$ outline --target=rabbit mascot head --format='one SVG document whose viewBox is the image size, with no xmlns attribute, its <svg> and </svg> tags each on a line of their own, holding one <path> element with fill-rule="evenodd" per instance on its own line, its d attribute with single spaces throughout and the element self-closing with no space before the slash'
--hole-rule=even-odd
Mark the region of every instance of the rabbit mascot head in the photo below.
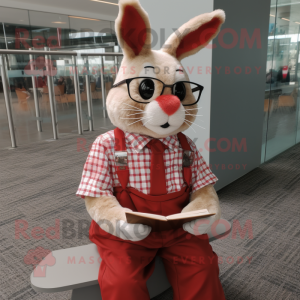
<svg viewBox="0 0 300 300">
<path fill-rule="evenodd" d="M 119 43 L 123 49 L 124 57 L 114 85 L 107 98 L 107 110 L 112 123 L 124 131 L 146 135 L 156 138 L 162 138 L 186 130 L 193 122 L 197 114 L 197 104 L 200 98 L 203 88 L 200 83 L 191 83 L 188 76 L 181 63 L 181 59 L 196 53 L 207 45 L 218 33 L 222 24 L 225 20 L 225 14 L 221 9 L 195 17 L 183 25 L 168 38 L 161 50 L 157 51 L 151 49 L 151 29 L 148 15 L 141 6 L 138 0 L 119 0 L 120 9 L 116 24 L 116 31 Z"/>
</svg>

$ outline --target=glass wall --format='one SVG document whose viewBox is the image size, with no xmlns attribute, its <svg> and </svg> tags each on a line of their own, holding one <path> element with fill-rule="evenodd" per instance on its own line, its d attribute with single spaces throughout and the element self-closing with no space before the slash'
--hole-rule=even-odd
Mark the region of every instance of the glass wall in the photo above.
<svg viewBox="0 0 300 300">
<path fill-rule="evenodd" d="M 81 52 L 99 53 L 112 52 L 121 52 L 114 31 L 114 22 L 81 17 L 1 7 L 0 12 L 0 49 L 27 50 L 31 49 L 44 50 L 45 46 L 52 50 L 67 50 Z M 40 140 L 47 140 L 53 138 L 48 81 L 46 69 L 47 59 L 42 55 L 32 56 L 10 54 L 4 57 L 8 75 L 9 90 L 17 144 L 20 145 Z M 115 68 L 120 62 L 121 57 L 116 58 L 107 56 L 103 58 L 103 66 L 100 56 L 92 56 L 85 59 L 76 58 L 79 76 L 79 92 L 81 100 L 83 131 L 89 130 L 89 117 L 87 101 L 87 90 L 89 82 L 91 92 L 94 129 L 105 128 L 111 128 L 111 124 L 108 119 L 104 117 L 104 106 L 102 93 L 107 94 L 111 87 L 115 78 Z M 53 75 L 55 105 L 58 136 L 78 131 L 77 126 L 76 99 L 74 87 L 74 77 L 75 69 L 71 57 L 61 57 L 52 53 L 51 65 L 55 71 Z M 2 81 L 0 87 L 0 149 L 11 146 L 10 137 L 3 91 Z M 38 130 L 37 121 L 41 121 L 41 130 Z M 31 71 L 32 63 L 34 67 L 34 77 Z M 39 117 L 37 120 L 36 113 L 39 109 Z M 36 100 L 34 95 L 36 91 Z"/>
<path fill-rule="evenodd" d="M 54 50 L 57 49 L 84 49 L 113 47 L 117 45 L 117 40 L 114 31 L 114 22 L 88 18 L 50 13 L 0 7 L 0 20 L 1 24 L 0 29 L 0 49 L 30 49 L 28 48 L 42 49 L 47 46 Z"/>
<path fill-rule="evenodd" d="M 300 141 L 300 119 L 299 111 L 300 101 L 299 97 L 300 59 L 299 55 L 300 29 L 300 4 L 298 1 L 272 0 L 271 4 L 268 43 L 266 86 L 264 104 L 264 124 L 262 150 L 262 163 L 270 159 L 294 145 Z"/>
<path fill-rule="evenodd" d="M 11 146 L 11 142 L 9 129 L 7 117 L 5 101 L 4 99 L 3 92 L 2 79 L 1 77 L 0 88 L 0 149 L 9 147 Z"/>
<path fill-rule="evenodd" d="M 96 56 L 89 56 L 79 61 L 79 80 L 82 85 L 81 97 L 82 103 L 83 120 L 83 124 L 84 128 L 88 128 L 88 119 L 87 90 L 89 88 L 91 93 L 93 113 L 94 119 L 93 123 L 95 128 L 101 128 L 105 129 L 108 124 L 103 122 L 104 111 L 103 94 L 104 94 L 105 99 L 114 82 L 116 77 L 117 71 L 119 69 L 120 61 L 123 57 L 115 57 L 107 56 L 103 57 L 103 65 L 100 57 Z M 92 50 L 88 51 L 83 50 L 83 52 L 92 52 Z M 87 85 L 87 81 L 91 85 L 89 86 Z M 115 49 L 117 53 L 119 49 Z"/>
</svg>

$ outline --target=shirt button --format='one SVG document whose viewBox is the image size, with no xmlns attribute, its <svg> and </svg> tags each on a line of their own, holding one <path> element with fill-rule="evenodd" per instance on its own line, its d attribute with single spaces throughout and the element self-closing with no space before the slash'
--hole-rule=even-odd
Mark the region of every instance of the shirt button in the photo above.
<svg viewBox="0 0 300 300">
<path fill-rule="evenodd" d="M 177 170 L 179 168 L 176 166 L 175 165 L 174 170 Z"/>
</svg>

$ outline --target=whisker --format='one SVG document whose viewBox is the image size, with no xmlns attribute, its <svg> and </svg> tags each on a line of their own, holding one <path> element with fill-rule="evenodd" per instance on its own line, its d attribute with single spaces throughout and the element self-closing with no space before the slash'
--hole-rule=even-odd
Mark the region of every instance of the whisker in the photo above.
<svg viewBox="0 0 300 300">
<path fill-rule="evenodd" d="M 145 126 L 145 124 L 152 120 L 152 118 L 151 118 L 142 125 Z"/>
<path fill-rule="evenodd" d="M 143 120 L 141 119 L 139 120 L 138 120 L 128 125 L 129 126 L 141 121 Z"/>
<path fill-rule="evenodd" d="M 131 120 L 140 119 L 140 120 L 145 119 L 150 117 L 154 117 L 152 116 L 145 116 L 141 118 L 120 118 L 123 119 L 127 119 Z"/>
<path fill-rule="evenodd" d="M 139 112 L 137 113 L 136 113 L 128 115 L 127 116 L 137 115 L 142 113 L 143 112 Z"/>
<path fill-rule="evenodd" d="M 127 119 L 131 120 L 138 119 L 142 119 L 140 118 L 120 118 L 124 120 L 124 119 L 127 120 L 125 119 L 129 120 Z"/>
<path fill-rule="evenodd" d="M 138 108 L 133 106 L 126 103 L 122 103 L 124 104 L 134 108 L 135 109 L 140 111 L 144 111 Z"/>
<path fill-rule="evenodd" d="M 130 124 L 128 124 L 128 126 L 132 125 L 142 120 L 138 120 Z"/>
<path fill-rule="evenodd" d="M 145 119 L 149 118 L 149 116 L 141 118 L 140 118 L 136 121 L 128 125 L 129 126 L 134 124 Z M 131 119 L 135 119 L 137 118 L 133 118 Z"/>
<path fill-rule="evenodd" d="M 204 115 L 200 115 L 188 114 L 186 112 L 186 115 L 193 116 L 202 116 Z"/>
<path fill-rule="evenodd" d="M 139 113 L 136 113 L 132 114 L 126 116 L 129 116 L 138 115 L 142 113 L 140 111 Z M 142 116 L 145 117 L 153 117 L 153 115 L 148 115 L 150 116 Z"/>
<path fill-rule="evenodd" d="M 184 121 L 188 126 L 190 128 L 196 133 L 196 131 L 192 126 L 192 124 L 189 125 L 185 120 Z"/>
<path fill-rule="evenodd" d="M 134 109 L 121 109 L 121 111 L 134 111 Z M 136 111 L 138 111 L 137 108 Z"/>
<path fill-rule="evenodd" d="M 186 119 L 184 119 L 185 121 L 193 124 L 194 123 Z"/>
<path fill-rule="evenodd" d="M 195 123 L 190 122 L 192 121 L 186 120 L 184 120 L 191 123 L 192 126 L 192 124 L 197 126 L 203 129 L 205 129 L 205 128 Z"/>
<path fill-rule="evenodd" d="M 197 115 L 185 114 L 188 116 L 204 116 L 202 115 Z M 199 121 L 204 122 L 204 120 L 198 119 L 196 120 Z"/>
<path fill-rule="evenodd" d="M 186 111 L 191 110 L 195 110 L 203 108 L 201 107 L 197 108 L 191 109 L 185 109 Z"/>
</svg>

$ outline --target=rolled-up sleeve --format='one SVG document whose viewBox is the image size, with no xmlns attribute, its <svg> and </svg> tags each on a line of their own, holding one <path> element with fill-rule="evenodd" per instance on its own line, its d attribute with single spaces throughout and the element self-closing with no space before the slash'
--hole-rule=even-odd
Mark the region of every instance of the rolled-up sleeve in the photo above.
<svg viewBox="0 0 300 300">
<path fill-rule="evenodd" d="M 107 150 L 101 142 L 101 136 L 95 140 L 92 146 L 84 166 L 81 181 L 76 194 L 77 196 L 81 196 L 83 198 L 86 196 L 95 197 L 99 197 L 105 195 L 112 195 L 113 191 L 112 178 L 110 170 L 109 161 L 107 155 Z"/>
</svg>

